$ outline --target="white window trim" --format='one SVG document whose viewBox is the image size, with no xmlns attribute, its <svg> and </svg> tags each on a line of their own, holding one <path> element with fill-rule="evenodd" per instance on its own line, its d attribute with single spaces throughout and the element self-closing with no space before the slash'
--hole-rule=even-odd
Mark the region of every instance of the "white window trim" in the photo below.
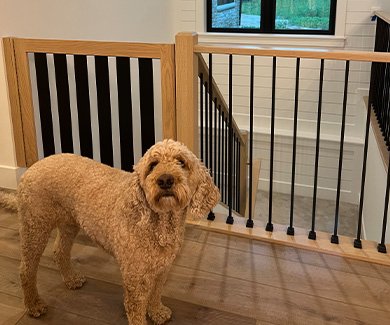
<svg viewBox="0 0 390 325">
<path fill-rule="evenodd" d="M 313 35 L 291 34 L 267 34 L 223 33 L 206 32 L 206 1 L 202 0 L 196 0 L 196 27 L 199 37 L 199 42 L 218 42 L 234 44 L 258 44 L 274 46 L 293 46 L 339 48 L 345 48 L 345 25 L 347 5 L 347 0 L 337 0 L 336 18 L 335 35 Z"/>
</svg>

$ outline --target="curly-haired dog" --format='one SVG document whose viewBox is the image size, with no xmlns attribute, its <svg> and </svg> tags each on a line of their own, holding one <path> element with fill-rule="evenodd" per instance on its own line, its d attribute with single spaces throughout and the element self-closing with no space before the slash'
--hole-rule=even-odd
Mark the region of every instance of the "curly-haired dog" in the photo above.
<svg viewBox="0 0 390 325">
<path fill-rule="evenodd" d="M 171 318 L 171 310 L 162 304 L 161 299 L 162 288 L 171 265 L 177 254 L 183 240 L 186 215 L 199 218 L 205 215 L 219 200 L 219 193 L 212 180 L 206 167 L 183 145 L 172 140 L 165 140 L 154 145 L 135 166 L 132 174 L 106 166 L 89 159 L 70 154 L 55 155 L 39 161 L 26 171 L 18 188 L 18 208 L 21 224 L 20 234 L 21 242 L 21 283 L 24 294 L 24 303 L 30 315 L 37 317 L 46 312 L 47 307 L 38 294 L 36 282 L 39 261 L 47 243 L 52 229 L 59 228 L 55 243 L 54 258 L 67 287 L 73 289 L 81 287 L 86 279 L 74 271 L 71 265 L 70 254 L 73 240 L 81 227 L 92 240 L 115 257 L 119 264 L 124 286 L 124 303 L 129 324 L 146 324 L 146 314 L 157 324 L 162 324 Z"/>
</svg>

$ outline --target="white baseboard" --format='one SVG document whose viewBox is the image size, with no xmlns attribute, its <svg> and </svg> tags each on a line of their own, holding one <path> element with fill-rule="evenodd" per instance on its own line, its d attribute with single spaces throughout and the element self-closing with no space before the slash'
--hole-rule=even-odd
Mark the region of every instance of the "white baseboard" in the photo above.
<svg viewBox="0 0 390 325">
<path fill-rule="evenodd" d="M 0 165 L 0 186 L 1 188 L 12 189 L 16 189 L 20 179 L 26 169 L 25 168 L 8 166 Z"/>
</svg>

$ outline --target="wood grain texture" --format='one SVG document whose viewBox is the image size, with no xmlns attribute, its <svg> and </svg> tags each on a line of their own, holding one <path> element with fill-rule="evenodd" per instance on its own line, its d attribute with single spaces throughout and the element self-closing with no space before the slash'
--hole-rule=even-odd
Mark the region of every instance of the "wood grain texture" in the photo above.
<svg viewBox="0 0 390 325">
<path fill-rule="evenodd" d="M 269 232 L 265 231 L 265 225 L 258 221 L 254 228 L 246 228 L 246 218 L 236 217 L 233 225 L 228 225 L 225 221 L 226 218 L 224 214 L 216 213 L 216 217 L 215 221 L 202 220 L 198 221 L 187 220 L 189 224 L 195 225 L 207 230 L 214 231 L 230 235 L 241 236 L 247 238 L 291 246 L 299 248 L 332 254 L 364 261 L 368 261 L 384 265 L 390 265 L 390 255 L 377 252 L 377 243 L 372 241 L 362 240 L 363 249 L 356 249 L 353 245 L 353 238 L 344 236 L 339 236 L 340 245 L 330 243 L 330 234 L 323 232 L 317 232 L 317 240 L 312 240 L 308 239 L 308 234 L 306 230 L 295 227 L 295 236 L 290 236 L 286 234 L 286 226 L 274 224 L 274 232 Z"/>
<path fill-rule="evenodd" d="M 18 167 L 26 167 L 26 160 L 25 155 L 23 134 L 21 112 L 21 107 L 20 103 L 19 94 L 17 74 L 16 63 L 13 40 L 12 38 L 3 38 L 3 46 L 8 90 L 11 112 L 13 136 L 14 140 L 16 160 Z"/>
<path fill-rule="evenodd" d="M 320 59 L 335 60 L 344 60 L 368 62 L 390 62 L 390 57 L 388 53 L 379 52 L 351 51 L 341 51 L 321 49 L 309 49 L 311 50 L 304 49 L 272 47 L 263 47 L 259 45 L 227 44 L 211 43 L 198 43 L 194 48 L 195 53 L 231 54 L 236 55 L 247 55 L 276 57 L 295 58 Z"/>
<path fill-rule="evenodd" d="M 174 310 L 174 317 L 170 324 L 214 324 L 219 325 L 254 324 L 275 324 L 387 324 L 390 314 L 390 302 L 387 298 L 390 293 L 390 267 L 383 266 L 295 248 L 208 231 L 189 225 L 186 230 L 184 245 L 171 270 L 164 292 L 164 302 Z M 21 293 L 18 282 L 19 244 L 16 215 L 0 211 L 0 304 L 7 306 L 0 309 L 8 317 L 22 315 L 21 320 L 9 324 L 83 324 L 126 324 L 123 311 L 121 282 L 115 262 L 106 254 L 86 240 L 83 235 L 77 237 L 72 256 L 77 268 L 88 276 L 88 283 L 80 290 L 70 291 L 65 288 L 51 257 L 52 237 L 41 261 L 38 277 L 40 291 L 49 304 L 49 313 L 38 321 L 21 314 Z"/>
<path fill-rule="evenodd" d="M 379 11 L 375 12 L 375 14 L 376 15 L 389 24 L 390 24 L 390 13 L 383 11 Z"/>
<path fill-rule="evenodd" d="M 26 161 L 26 166 L 29 167 L 38 160 L 38 153 L 36 137 L 36 132 L 34 118 L 34 109 L 32 99 L 32 93 L 30 79 L 29 63 L 27 53 L 23 43 L 18 41 L 20 39 L 14 39 L 14 45 L 16 62 L 18 82 L 21 113 L 23 130 L 24 146 Z"/>
<path fill-rule="evenodd" d="M 176 102 L 175 79 L 175 58 L 174 45 L 161 45 L 161 87 L 162 109 L 162 116 L 163 138 L 177 139 L 176 130 Z"/>
<path fill-rule="evenodd" d="M 196 54 L 194 54 L 194 46 L 198 41 L 197 35 L 193 33 L 180 33 L 176 35 L 175 55 L 176 65 L 176 111 L 177 139 L 182 142 L 199 157 L 198 123 L 198 88 L 197 84 L 198 74 L 198 62 Z"/>
<path fill-rule="evenodd" d="M 165 45 L 164 44 L 117 42 L 91 41 L 83 40 L 60 40 L 38 39 L 30 39 L 16 38 L 14 43 L 26 53 L 47 53 L 70 54 L 84 55 L 119 56 L 138 58 L 161 58 L 161 52 Z"/>
</svg>

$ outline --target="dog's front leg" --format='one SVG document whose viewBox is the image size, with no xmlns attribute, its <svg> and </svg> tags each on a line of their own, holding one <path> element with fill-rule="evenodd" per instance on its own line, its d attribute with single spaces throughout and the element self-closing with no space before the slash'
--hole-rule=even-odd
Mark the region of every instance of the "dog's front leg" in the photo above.
<svg viewBox="0 0 390 325">
<path fill-rule="evenodd" d="M 161 298 L 163 287 L 166 281 L 170 268 L 171 267 L 166 267 L 164 271 L 157 276 L 156 281 L 150 295 L 148 307 L 148 314 L 150 318 L 155 324 L 159 325 L 164 323 L 171 319 L 172 313 L 171 309 L 166 306 L 162 304 Z"/>
<path fill-rule="evenodd" d="M 148 297 L 149 297 L 151 290 L 151 285 L 149 279 L 144 277 L 138 276 L 140 274 L 128 273 L 124 274 L 123 273 L 124 292 L 124 304 L 128 320 L 129 325 L 147 325 L 146 317 Z"/>
</svg>

